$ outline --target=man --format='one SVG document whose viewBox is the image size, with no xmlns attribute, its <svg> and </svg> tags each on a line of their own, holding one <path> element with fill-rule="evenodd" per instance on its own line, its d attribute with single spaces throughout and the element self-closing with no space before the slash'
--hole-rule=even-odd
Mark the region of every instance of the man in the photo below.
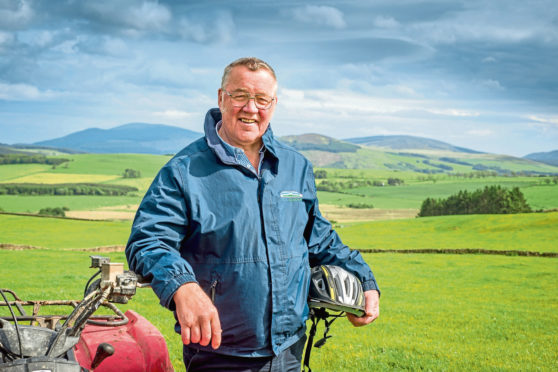
<svg viewBox="0 0 558 372">
<path fill-rule="evenodd" d="M 269 125 L 277 103 L 277 83 L 274 71 L 268 64 L 256 58 L 243 58 L 233 62 L 225 69 L 218 95 L 219 109 L 210 109 L 205 118 L 205 136 L 183 149 L 161 169 L 146 194 L 136 214 L 126 252 L 130 268 L 148 278 L 162 305 L 173 311 L 177 320 L 176 331 L 182 335 L 184 360 L 188 371 L 214 370 L 241 371 L 300 371 L 302 351 L 305 339 L 305 322 L 308 317 L 307 299 L 311 266 L 322 264 L 338 265 L 355 274 L 362 281 L 366 300 L 366 313 L 363 317 L 347 316 L 354 326 L 371 323 L 379 314 L 379 292 L 373 275 L 359 253 L 346 247 L 319 212 L 312 166 L 301 154 L 275 140 Z"/>
</svg>

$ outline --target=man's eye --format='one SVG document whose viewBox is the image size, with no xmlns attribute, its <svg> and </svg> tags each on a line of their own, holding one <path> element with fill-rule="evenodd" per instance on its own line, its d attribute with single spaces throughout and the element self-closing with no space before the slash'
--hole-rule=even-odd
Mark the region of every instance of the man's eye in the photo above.
<svg viewBox="0 0 558 372">
<path fill-rule="evenodd" d="M 257 103 L 262 104 L 269 104 L 271 102 L 271 98 L 270 98 L 266 96 L 256 96 L 255 98 L 257 102 Z"/>
<path fill-rule="evenodd" d="M 243 100 L 247 100 L 249 99 L 249 95 L 245 94 L 233 94 L 231 97 L 236 100 L 243 101 Z"/>
</svg>

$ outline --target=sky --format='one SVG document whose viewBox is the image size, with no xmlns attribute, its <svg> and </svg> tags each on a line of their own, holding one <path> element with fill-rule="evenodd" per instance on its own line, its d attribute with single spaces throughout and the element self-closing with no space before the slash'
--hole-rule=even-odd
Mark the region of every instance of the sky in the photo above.
<svg viewBox="0 0 558 372">
<path fill-rule="evenodd" d="M 276 136 L 317 133 L 340 139 L 380 135 L 410 135 L 431 138 L 479 151 L 519 156 L 558 148 L 558 0 L 495 0 L 433 1 L 411 0 L 265 1 L 221 0 L 179 1 L 113 0 L 0 0 L 0 144 L 29 143 L 50 139 L 92 127 L 107 129 L 131 122 L 162 123 L 202 132 L 205 113 L 217 104 L 217 92 L 225 65 L 240 57 L 255 56 L 267 61 L 276 71 L 279 86 L 277 107 L 271 125 Z"/>
</svg>

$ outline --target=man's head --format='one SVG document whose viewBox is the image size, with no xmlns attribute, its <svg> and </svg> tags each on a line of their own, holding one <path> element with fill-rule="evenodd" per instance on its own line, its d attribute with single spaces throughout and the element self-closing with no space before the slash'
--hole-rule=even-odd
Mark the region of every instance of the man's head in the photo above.
<svg viewBox="0 0 558 372">
<path fill-rule="evenodd" d="M 277 80 L 275 73 L 273 69 L 269 64 L 262 60 L 258 58 L 254 57 L 244 57 L 236 60 L 230 63 L 224 70 L 222 78 L 221 89 L 224 89 L 231 71 L 234 67 L 239 66 L 244 66 L 251 71 L 257 71 L 261 69 L 265 69 L 271 74 L 275 81 Z"/>
<path fill-rule="evenodd" d="M 220 133 L 225 141 L 234 146 L 246 149 L 261 146 L 261 137 L 265 132 L 273 115 L 277 99 L 276 95 L 277 87 L 275 72 L 266 62 L 253 57 L 237 59 L 227 66 L 224 71 L 221 87 L 218 92 L 218 102 L 222 115 L 223 122 Z"/>
</svg>

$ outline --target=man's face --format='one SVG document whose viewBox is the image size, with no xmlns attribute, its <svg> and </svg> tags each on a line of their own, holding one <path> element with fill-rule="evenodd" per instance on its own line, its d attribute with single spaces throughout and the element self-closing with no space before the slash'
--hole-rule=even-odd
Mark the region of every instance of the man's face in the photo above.
<svg viewBox="0 0 558 372">
<path fill-rule="evenodd" d="M 275 80 L 269 71 L 265 69 L 260 69 L 256 71 L 252 71 L 244 66 L 236 66 L 230 72 L 224 88 L 218 90 L 218 102 L 220 110 L 222 114 L 222 125 L 220 133 L 225 141 L 234 146 L 246 149 L 251 146 L 260 145 L 262 137 L 268 127 L 274 112 L 276 101 L 272 102 L 271 106 L 267 109 L 258 109 L 255 104 L 254 100 L 250 99 L 246 105 L 242 107 L 235 107 L 237 104 L 224 90 L 232 94 L 239 93 L 246 93 L 251 96 L 260 95 L 265 95 L 269 97 L 275 97 L 277 85 Z"/>
</svg>

